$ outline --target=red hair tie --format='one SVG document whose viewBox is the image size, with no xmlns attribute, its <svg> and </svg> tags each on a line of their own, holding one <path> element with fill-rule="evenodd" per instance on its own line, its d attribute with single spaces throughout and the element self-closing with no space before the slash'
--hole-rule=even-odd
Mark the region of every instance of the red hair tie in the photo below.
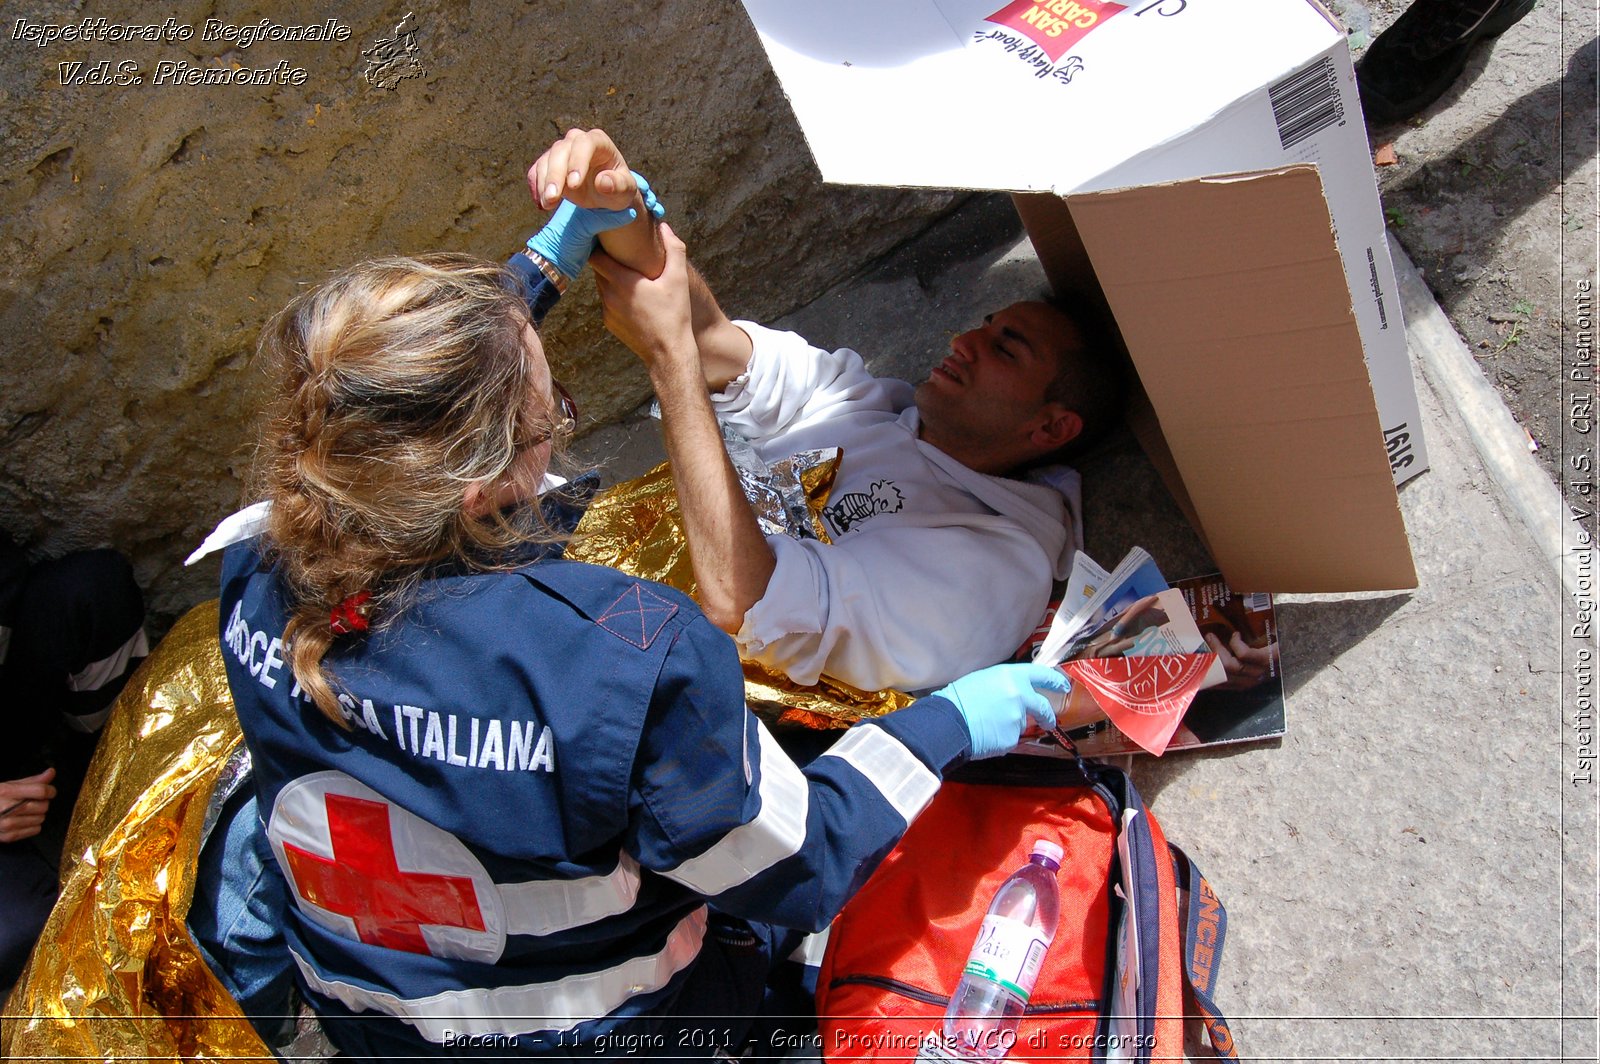
<svg viewBox="0 0 1600 1064">
<path fill-rule="evenodd" d="M 351 595 L 335 606 L 331 612 L 330 626 L 334 634 L 339 635 L 367 631 L 370 626 L 367 603 L 371 596 L 369 591 L 364 590 Z"/>
</svg>

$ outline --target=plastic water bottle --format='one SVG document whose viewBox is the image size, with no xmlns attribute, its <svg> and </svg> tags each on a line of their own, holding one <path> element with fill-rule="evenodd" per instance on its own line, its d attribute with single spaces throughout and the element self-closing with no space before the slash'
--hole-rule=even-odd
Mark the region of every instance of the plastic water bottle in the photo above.
<svg viewBox="0 0 1600 1064">
<path fill-rule="evenodd" d="M 1059 911 L 1059 897 L 1056 877 L 1063 854 L 1061 846 L 1046 840 L 1035 841 L 1028 863 L 1010 876 L 997 892 L 984 919 L 961 978 L 951 998 L 943 1023 L 946 1049 L 969 1060 L 998 1060 L 1006 1057 L 1015 1043 L 1018 1026 L 1056 929 Z"/>
</svg>

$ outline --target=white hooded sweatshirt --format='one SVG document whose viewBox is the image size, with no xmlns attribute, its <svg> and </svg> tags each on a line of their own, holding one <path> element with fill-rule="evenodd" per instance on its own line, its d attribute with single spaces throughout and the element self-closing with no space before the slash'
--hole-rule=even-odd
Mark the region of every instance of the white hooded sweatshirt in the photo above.
<svg viewBox="0 0 1600 1064">
<path fill-rule="evenodd" d="M 747 613 L 737 637 L 743 656 L 809 685 L 823 673 L 863 689 L 926 690 L 1005 659 L 1022 644 L 1044 615 L 1054 580 L 1065 578 L 1078 537 L 1073 506 L 1052 486 L 977 473 L 920 439 L 912 386 L 903 381 L 873 378 L 855 350 L 822 351 L 796 335 L 740 321 L 755 345 L 747 370 L 712 399 L 718 418 L 749 439 L 767 463 L 806 449 L 839 447 L 843 455 L 823 518 L 833 544 L 768 536 L 778 564 L 764 595 Z M 1063 470 L 1072 502 L 1076 503 L 1076 474 Z"/>
</svg>

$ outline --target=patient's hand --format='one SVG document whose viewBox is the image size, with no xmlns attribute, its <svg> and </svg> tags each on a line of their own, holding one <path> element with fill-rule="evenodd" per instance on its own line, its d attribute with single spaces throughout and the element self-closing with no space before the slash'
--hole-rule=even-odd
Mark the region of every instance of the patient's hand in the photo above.
<svg viewBox="0 0 1600 1064">
<path fill-rule="evenodd" d="M 581 207 L 614 210 L 623 210 L 633 205 L 636 185 L 630 169 L 621 152 L 604 131 L 572 129 L 540 156 L 528 172 L 528 183 L 535 200 L 542 209 L 551 210 L 564 198 Z"/>
</svg>

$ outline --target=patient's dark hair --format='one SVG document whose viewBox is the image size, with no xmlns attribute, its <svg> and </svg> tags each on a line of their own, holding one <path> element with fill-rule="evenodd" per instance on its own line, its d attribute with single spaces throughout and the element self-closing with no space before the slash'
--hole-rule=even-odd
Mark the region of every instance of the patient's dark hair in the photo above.
<svg viewBox="0 0 1600 1064">
<path fill-rule="evenodd" d="M 1095 301 L 1077 293 L 1046 294 L 1041 301 L 1073 321 L 1081 342 L 1059 361 L 1056 374 L 1046 388 L 1044 398 L 1066 406 L 1081 417 L 1084 427 L 1078 436 L 1031 465 L 1051 464 L 1070 460 L 1089 450 L 1122 418 L 1130 370 L 1121 341 L 1104 308 Z"/>
</svg>

